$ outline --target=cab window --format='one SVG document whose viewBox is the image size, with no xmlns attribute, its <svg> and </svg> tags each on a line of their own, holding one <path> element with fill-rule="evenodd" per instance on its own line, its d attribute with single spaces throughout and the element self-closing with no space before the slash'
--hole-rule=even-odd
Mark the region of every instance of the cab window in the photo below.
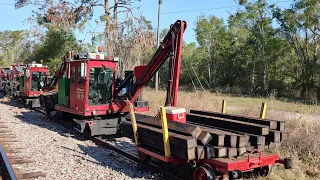
<svg viewBox="0 0 320 180">
<path fill-rule="evenodd" d="M 90 67 L 89 88 L 89 92 L 88 99 L 89 105 L 96 105 L 107 104 L 111 103 L 112 91 L 113 77 L 114 71 L 112 68 L 92 67 L 91 69 Z"/>
<path fill-rule="evenodd" d="M 81 84 L 85 82 L 83 77 L 82 79 L 81 76 L 81 66 L 78 66 L 78 77 L 77 75 L 78 80 L 78 84 Z"/>
<path fill-rule="evenodd" d="M 70 74 L 71 78 L 71 83 L 74 83 L 75 81 L 75 77 L 76 71 L 75 73 L 75 68 L 73 65 L 71 68 L 71 76 Z"/>
</svg>

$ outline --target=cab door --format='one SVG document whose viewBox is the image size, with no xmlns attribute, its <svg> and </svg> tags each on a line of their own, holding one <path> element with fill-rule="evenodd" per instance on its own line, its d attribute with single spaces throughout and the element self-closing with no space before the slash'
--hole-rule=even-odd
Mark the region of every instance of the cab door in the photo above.
<svg viewBox="0 0 320 180">
<path fill-rule="evenodd" d="M 75 108 L 76 106 L 76 97 L 77 99 L 76 94 L 77 96 L 76 92 L 76 88 L 77 84 L 76 86 L 77 72 L 77 67 L 75 63 L 70 63 L 70 108 L 73 109 L 77 109 Z"/>
<path fill-rule="evenodd" d="M 81 75 L 81 62 L 73 62 L 75 63 L 71 63 L 70 82 L 70 108 L 80 111 L 84 112 L 85 98 L 85 78 L 82 78 Z"/>
<path fill-rule="evenodd" d="M 77 94 L 77 102 L 79 102 L 78 106 L 76 108 L 78 107 L 82 112 L 85 110 L 85 93 L 86 95 L 85 90 L 85 86 L 86 80 L 85 82 L 85 77 L 82 77 L 81 74 L 81 63 L 79 63 L 77 67 L 77 80 L 76 84 Z"/>
</svg>

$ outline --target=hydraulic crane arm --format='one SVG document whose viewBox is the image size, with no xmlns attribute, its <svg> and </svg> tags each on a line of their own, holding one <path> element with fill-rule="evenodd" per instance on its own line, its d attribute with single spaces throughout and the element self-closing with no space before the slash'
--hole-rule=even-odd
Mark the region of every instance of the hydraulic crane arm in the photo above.
<svg viewBox="0 0 320 180">
<path fill-rule="evenodd" d="M 63 76 L 63 75 L 65 72 L 67 68 L 67 64 L 64 60 L 59 69 L 59 70 L 56 71 L 55 74 L 51 80 L 44 89 L 50 91 L 54 89 L 58 82 L 59 78 L 59 77 Z"/>
<path fill-rule="evenodd" d="M 176 106 L 180 73 L 181 58 L 182 54 L 183 34 L 188 24 L 184 21 L 178 20 L 171 26 L 169 31 L 161 43 L 156 52 L 149 63 L 145 66 L 141 67 L 135 67 L 136 79 L 136 83 L 130 88 L 130 96 L 129 98 L 132 103 L 137 99 L 143 87 L 148 83 L 164 62 L 168 59 L 169 61 L 169 73 L 167 94 L 166 101 L 166 106 Z M 140 71 L 138 70 L 140 69 L 142 73 L 137 73 L 136 71 Z"/>
<path fill-rule="evenodd" d="M 55 74 L 51 80 L 43 89 L 49 91 L 54 90 L 58 82 L 59 78 L 63 76 L 67 69 L 67 64 L 68 66 L 67 60 L 72 58 L 72 51 L 68 51 L 60 67 L 56 72 L 55 70 Z"/>
</svg>

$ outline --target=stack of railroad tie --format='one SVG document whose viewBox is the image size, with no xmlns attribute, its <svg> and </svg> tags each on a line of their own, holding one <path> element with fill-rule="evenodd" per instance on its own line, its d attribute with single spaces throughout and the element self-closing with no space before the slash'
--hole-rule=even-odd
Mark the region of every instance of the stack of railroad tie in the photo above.
<svg viewBox="0 0 320 180">
<path fill-rule="evenodd" d="M 191 110 L 189 114 L 187 114 L 187 124 L 172 121 L 168 121 L 170 148 L 172 155 L 180 157 L 186 160 L 227 157 L 230 158 L 240 156 L 255 149 L 262 151 L 267 149 L 281 146 L 281 142 L 285 141 L 288 137 L 288 133 L 284 131 L 284 122 L 277 120 L 271 120 L 226 114 L 211 112 Z M 140 114 L 136 114 L 136 119 L 138 128 L 139 140 L 140 145 L 144 147 L 154 149 L 162 152 L 164 151 L 162 131 L 161 128 L 161 120 L 158 118 Z M 130 121 L 124 121 L 120 124 L 120 128 L 124 136 L 129 137 L 133 139 L 133 135 L 132 126 Z"/>
</svg>

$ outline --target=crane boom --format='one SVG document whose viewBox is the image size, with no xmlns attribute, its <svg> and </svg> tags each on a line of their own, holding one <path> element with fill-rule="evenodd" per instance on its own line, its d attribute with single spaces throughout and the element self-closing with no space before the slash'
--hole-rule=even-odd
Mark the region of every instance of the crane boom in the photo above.
<svg viewBox="0 0 320 180">
<path fill-rule="evenodd" d="M 180 71 L 182 52 L 183 34 L 188 24 L 184 21 L 178 20 L 171 26 L 168 32 L 150 61 L 146 66 L 139 66 L 135 68 L 136 83 L 130 88 L 129 100 L 133 103 L 137 99 L 142 89 L 152 78 L 166 60 L 169 60 L 169 73 L 167 94 L 166 101 L 166 106 L 177 106 L 177 99 Z"/>
<path fill-rule="evenodd" d="M 59 70 L 56 71 L 55 74 L 51 80 L 47 85 L 47 86 L 43 88 L 48 91 L 49 91 L 53 90 L 56 86 L 60 77 L 62 77 L 65 72 L 67 68 L 67 64 L 64 60 L 59 69 Z"/>
<path fill-rule="evenodd" d="M 55 89 L 56 85 L 58 84 L 59 78 L 63 76 L 67 69 L 68 65 L 67 61 L 72 59 L 72 52 L 73 51 L 69 50 L 64 58 L 62 63 L 60 67 L 56 72 L 55 70 L 55 74 L 51 80 L 46 86 L 46 87 L 42 88 L 45 90 L 50 91 L 54 89 Z"/>
</svg>

